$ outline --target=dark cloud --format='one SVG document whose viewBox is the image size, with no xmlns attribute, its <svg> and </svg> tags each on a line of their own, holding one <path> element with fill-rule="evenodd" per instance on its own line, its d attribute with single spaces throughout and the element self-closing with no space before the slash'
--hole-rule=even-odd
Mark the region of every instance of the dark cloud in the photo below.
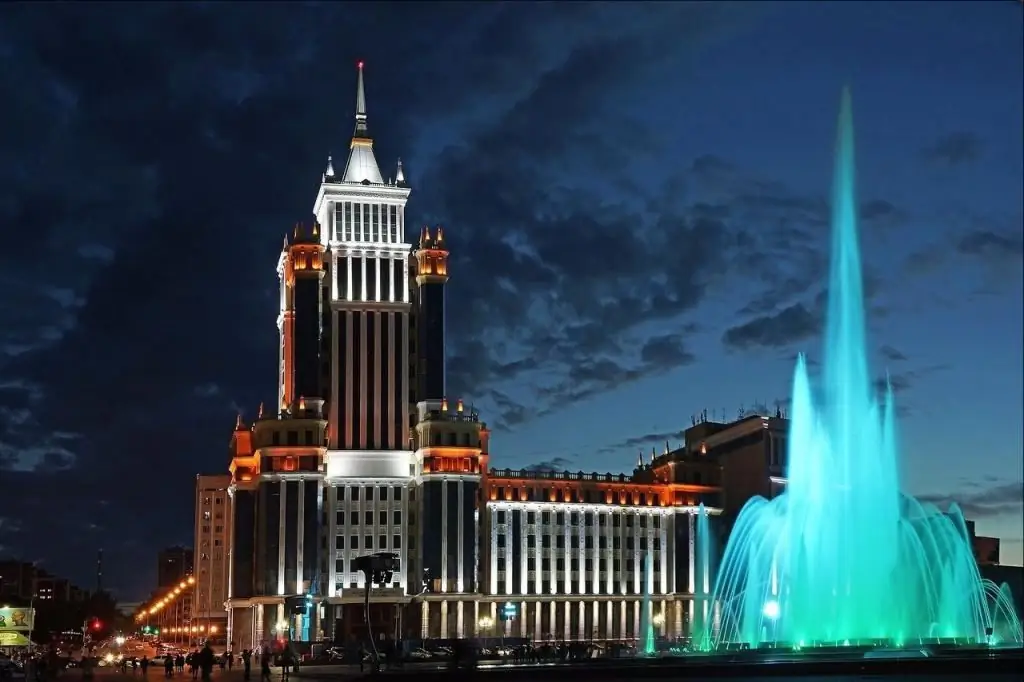
<svg viewBox="0 0 1024 682">
<path fill-rule="evenodd" d="M 653 447 L 657 448 L 659 453 L 667 442 L 672 449 L 681 447 L 681 440 L 684 429 L 680 428 L 675 430 L 657 431 L 638 436 L 631 437 L 619 442 L 614 443 L 601 448 L 600 453 L 618 453 L 624 451 L 634 453 L 638 450 L 646 454 Z"/>
<path fill-rule="evenodd" d="M 921 155 L 926 161 L 949 166 L 959 165 L 976 161 L 982 154 L 984 150 L 984 144 L 978 136 L 969 132 L 953 132 L 939 138 L 921 150 Z"/>
<path fill-rule="evenodd" d="M 18 519 L 0 525 L 0 545 L 36 556 L 42 538 L 63 537 L 42 555 L 60 572 L 86 576 L 96 548 L 105 546 L 112 583 L 140 592 L 151 584 L 150 570 L 134 571 L 140 552 L 188 540 L 193 503 L 186 482 L 198 471 L 223 471 L 227 465 L 226 440 L 236 411 L 274 395 L 276 284 L 273 269 L 283 231 L 308 215 L 327 153 L 343 155 L 352 128 L 353 63 L 366 58 L 370 121 L 385 176 L 401 154 L 414 190 L 409 221 L 447 224 L 453 253 L 451 307 L 466 313 L 450 316 L 453 391 L 491 403 L 496 421 L 511 426 L 557 406 L 694 360 L 686 338 L 694 327 L 680 317 L 699 304 L 735 248 L 737 231 L 724 214 L 677 202 L 669 186 L 653 188 L 632 178 L 636 163 L 659 148 L 624 96 L 644 81 L 661 82 L 736 19 L 735 8 L 702 4 L 637 7 L 560 4 L 405 5 L 399 18 L 388 5 L 259 5 L 204 4 L 130 5 L 113 14 L 92 12 L 80 5 L 6 7 L 0 27 L 0 89 L 11 94 L 4 129 L 17 132 L 0 147 L 0 221 L 6 226 L 0 280 L 8 294 L 0 303 L 0 459 L 9 509 L 20 509 Z M 607 202 L 608 185 L 641 188 L 634 204 Z M 650 333 L 644 324 L 667 321 L 677 333 Z"/>
<path fill-rule="evenodd" d="M 568 458 L 559 457 L 549 459 L 533 463 L 522 468 L 526 471 L 565 471 L 573 464 L 573 460 Z"/>
<path fill-rule="evenodd" d="M 974 230 L 962 236 L 956 243 L 956 249 L 961 254 L 993 261 L 1013 260 L 1019 262 L 1024 255 L 1024 237 L 1018 224 L 1017 229 L 998 232 L 986 229 Z"/>
<path fill-rule="evenodd" d="M 889 345 L 883 345 L 879 350 L 882 357 L 891 362 L 902 362 L 907 360 L 907 356 L 903 353 L 894 347 Z"/>
<path fill-rule="evenodd" d="M 754 347 L 785 347 L 797 342 L 817 335 L 821 328 L 822 319 L 817 310 L 802 303 L 797 303 L 787 307 L 776 313 L 759 317 L 750 321 L 727 330 L 723 336 L 723 341 L 726 346 L 738 349 L 748 349 Z"/>
<path fill-rule="evenodd" d="M 1001 516 L 1016 516 L 1019 520 L 1024 504 L 1024 481 L 1008 482 L 1003 480 L 998 482 L 989 481 L 986 485 L 972 485 L 956 494 L 930 494 L 919 496 L 919 500 L 932 503 L 944 510 L 954 503 L 960 506 L 965 517 L 972 520 L 985 519 Z"/>
</svg>

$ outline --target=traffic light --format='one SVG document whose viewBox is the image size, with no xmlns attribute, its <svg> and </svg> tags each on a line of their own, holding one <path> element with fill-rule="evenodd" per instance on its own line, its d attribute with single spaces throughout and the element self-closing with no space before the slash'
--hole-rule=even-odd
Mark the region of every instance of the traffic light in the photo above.
<svg viewBox="0 0 1024 682">
<path fill-rule="evenodd" d="M 92 620 L 91 626 L 92 631 L 98 631 L 102 629 L 102 622 L 97 618 Z"/>
</svg>

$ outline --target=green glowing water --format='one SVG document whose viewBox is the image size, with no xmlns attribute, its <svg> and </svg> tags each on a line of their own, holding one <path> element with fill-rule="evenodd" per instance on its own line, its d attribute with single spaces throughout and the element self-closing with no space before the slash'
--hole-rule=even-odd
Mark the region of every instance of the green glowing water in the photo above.
<svg viewBox="0 0 1024 682">
<path fill-rule="evenodd" d="M 879 401 L 873 393 L 866 352 L 863 292 L 857 230 L 853 125 L 849 93 L 844 91 L 840 110 L 832 206 L 832 251 L 821 397 L 815 401 L 802 355 L 794 372 L 788 457 L 788 489 L 774 500 L 751 499 L 737 519 L 718 570 L 713 592 L 705 599 L 698 585 L 695 630 L 706 648 L 727 643 L 792 646 L 855 645 L 889 646 L 938 639 L 967 643 L 1021 642 L 1021 625 L 1005 586 L 1001 588 L 979 577 L 961 512 L 955 507 L 947 514 L 900 493 L 897 471 L 897 433 L 892 389 Z M 706 546 L 709 534 L 706 521 L 698 526 L 698 546 Z"/>
<path fill-rule="evenodd" d="M 653 576 L 651 570 L 651 554 L 645 554 L 644 559 L 643 584 L 643 596 L 641 604 L 640 625 L 640 639 L 638 650 L 641 655 L 650 656 L 656 654 L 656 647 L 651 598 Z"/>
</svg>

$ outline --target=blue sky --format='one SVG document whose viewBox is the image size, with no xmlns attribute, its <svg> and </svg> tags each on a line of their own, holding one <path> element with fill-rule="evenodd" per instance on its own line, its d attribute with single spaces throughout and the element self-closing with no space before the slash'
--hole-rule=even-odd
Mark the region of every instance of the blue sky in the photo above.
<svg viewBox="0 0 1024 682">
<path fill-rule="evenodd" d="M 114 581 L 127 595 L 148 589 L 154 576 L 129 567 L 154 560 L 157 547 L 190 540 L 193 475 L 225 469 L 233 415 L 274 396 L 276 255 L 283 232 L 309 215 L 327 153 L 343 156 L 352 127 L 355 61 L 365 59 L 370 127 L 385 176 L 401 155 L 413 190 L 407 222 L 445 225 L 453 253 L 449 320 L 451 390 L 476 403 L 494 429 L 492 461 L 499 466 L 559 465 L 572 469 L 624 470 L 640 449 L 673 440 L 700 410 L 729 414 L 786 399 L 796 351 L 819 357 L 831 163 L 840 88 L 852 87 L 874 371 L 890 372 L 899 391 L 905 488 L 936 501 L 959 499 L 982 532 L 1003 537 L 1005 561 L 1022 562 L 1022 149 L 1022 25 L 1018 3 L 760 3 L 290 5 L 89 6 L 10 5 L 0 11 L 0 51 L 9 66 L 0 77 L 10 117 L 0 155 L 0 215 L 8 245 L 0 255 L 0 313 L 0 478 L 12 493 L 0 524 L 0 547 L 87 582 L 94 549 L 103 545 Z M 148 475 L 137 483 L 118 483 L 126 470 Z"/>
</svg>

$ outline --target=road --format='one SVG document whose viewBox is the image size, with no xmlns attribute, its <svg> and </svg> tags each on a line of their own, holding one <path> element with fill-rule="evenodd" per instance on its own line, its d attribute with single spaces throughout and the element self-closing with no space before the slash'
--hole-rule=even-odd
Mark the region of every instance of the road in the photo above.
<svg viewBox="0 0 1024 682">
<path fill-rule="evenodd" d="M 730 682 L 834 682 L 865 682 L 876 680 L 880 682 L 898 680 L 902 682 L 960 682 L 962 675 L 876 675 L 871 674 L 803 675 L 792 676 L 769 673 L 770 677 L 755 675 L 730 678 Z M 343 682 L 369 678 L 369 668 L 361 673 L 358 666 L 331 665 L 327 666 L 304 666 L 300 674 L 291 676 L 295 682 L 306 680 L 335 680 Z M 140 671 L 123 674 L 118 670 L 110 668 L 98 668 L 96 672 L 96 682 L 165 682 L 193 682 L 189 672 L 166 678 L 162 669 L 150 669 L 144 679 Z M 551 664 L 546 666 L 520 666 L 500 665 L 502 669 L 519 668 L 534 668 L 533 674 L 525 673 L 530 680 L 542 680 L 546 677 L 564 676 L 567 671 L 558 669 L 565 666 Z M 399 678 L 402 672 L 415 674 L 420 670 L 428 677 L 436 677 L 443 665 L 427 662 L 410 664 L 392 674 L 385 671 L 383 677 Z M 212 676 L 212 682 L 243 682 L 244 675 L 240 667 L 229 671 L 216 669 Z M 981 674 L 972 677 L 972 682 L 1021 682 L 1019 674 Z M 719 675 L 706 676 L 689 674 L 684 677 L 689 682 L 701 682 L 706 679 L 720 679 Z M 72 670 L 60 678 L 65 682 L 76 682 L 81 676 L 80 671 Z M 283 682 L 280 668 L 273 668 L 270 682 Z M 630 675 L 624 675 L 620 678 L 611 679 L 602 677 L 602 682 L 632 682 Z M 459 680 L 462 676 L 442 674 L 442 678 Z M 252 682 L 260 682 L 258 669 L 251 676 Z M 479 671 L 486 677 L 486 667 L 482 665 Z"/>
</svg>

